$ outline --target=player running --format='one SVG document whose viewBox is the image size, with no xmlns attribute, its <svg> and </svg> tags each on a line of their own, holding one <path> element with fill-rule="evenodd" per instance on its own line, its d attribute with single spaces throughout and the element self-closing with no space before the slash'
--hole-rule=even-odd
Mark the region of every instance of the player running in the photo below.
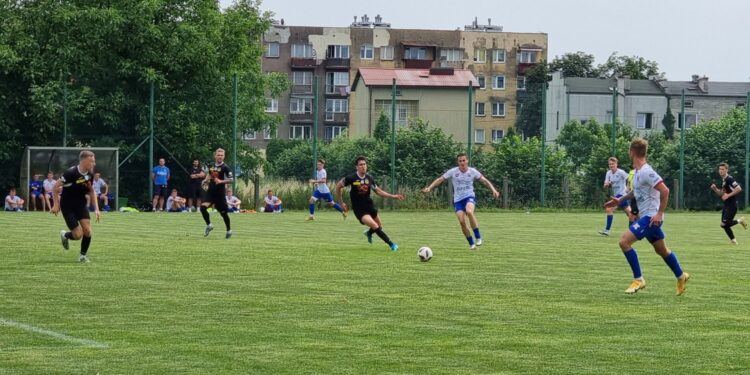
<svg viewBox="0 0 750 375">
<path fill-rule="evenodd" d="M 612 191 L 613 197 L 618 198 L 624 196 L 627 192 L 627 187 L 628 173 L 623 170 L 618 168 L 618 159 L 614 157 L 610 157 L 608 160 L 609 169 L 606 174 L 603 186 L 605 189 L 611 187 Z M 609 236 L 614 216 L 613 213 L 616 208 L 622 208 L 630 219 L 631 213 L 629 205 L 629 200 L 624 200 L 616 207 L 607 207 L 605 208 L 607 215 L 605 228 L 598 233 L 604 236 Z"/>
<path fill-rule="evenodd" d="M 315 186 L 313 194 L 309 200 L 309 209 L 310 215 L 306 220 L 310 221 L 314 220 L 314 213 L 316 201 L 321 198 L 325 200 L 329 206 L 331 206 L 342 213 L 344 220 L 347 216 L 347 213 L 339 204 L 335 202 L 333 197 L 327 184 L 327 173 L 324 167 L 325 163 L 325 159 L 318 159 L 317 164 L 316 179 L 310 179 L 309 182 Z"/>
<path fill-rule="evenodd" d="M 734 219 L 738 209 L 736 196 L 743 191 L 741 187 L 728 172 L 729 167 L 727 163 L 720 163 L 718 167 L 718 172 L 722 180 L 722 187 L 720 190 L 715 184 L 711 184 L 710 188 L 721 198 L 724 204 L 723 206 L 721 222 L 720 226 L 724 229 L 732 244 L 736 245 L 738 244 L 731 227 L 737 224 L 741 224 L 745 230 L 748 225 L 744 215 L 738 220 Z"/>
<path fill-rule="evenodd" d="M 222 148 L 218 148 L 214 153 L 215 162 L 209 166 L 207 175 L 203 182 L 207 187 L 206 199 L 200 204 L 200 211 L 204 220 L 207 225 L 204 232 L 204 237 L 209 235 L 213 228 L 208 211 L 208 208 L 212 206 L 219 212 L 223 219 L 226 227 L 226 239 L 231 238 L 232 233 L 226 198 L 226 184 L 233 183 L 233 176 L 229 167 L 224 164 L 225 152 Z"/>
</svg>

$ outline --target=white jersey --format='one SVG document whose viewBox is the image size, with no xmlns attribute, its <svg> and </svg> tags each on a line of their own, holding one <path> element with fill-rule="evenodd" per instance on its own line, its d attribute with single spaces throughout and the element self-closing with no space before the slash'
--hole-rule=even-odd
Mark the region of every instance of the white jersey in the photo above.
<svg viewBox="0 0 750 375">
<path fill-rule="evenodd" d="M 327 184 L 328 183 L 317 183 L 316 186 L 317 191 L 324 194 L 326 193 L 330 193 L 330 190 Z M 327 179 L 327 173 L 325 169 L 324 168 L 316 171 L 316 179 L 319 180 L 323 179 Z"/>
<path fill-rule="evenodd" d="M 45 192 L 49 192 L 53 191 L 54 186 L 56 182 L 56 180 L 52 179 L 53 180 L 46 179 L 43 181 L 43 185 Z"/>
<path fill-rule="evenodd" d="M 481 179 L 482 175 L 479 171 L 474 168 L 469 167 L 466 172 L 461 172 L 457 166 L 447 171 L 442 177 L 446 180 L 451 180 L 453 187 L 454 203 L 469 197 L 474 197 L 475 195 L 473 187 L 474 180 Z"/>
<path fill-rule="evenodd" d="M 658 211 L 660 204 L 660 192 L 654 187 L 663 182 L 662 179 L 652 168 L 649 164 L 644 164 L 640 169 L 636 170 L 633 181 L 633 190 L 638 206 L 639 211 L 641 216 L 654 216 Z"/>
<path fill-rule="evenodd" d="M 102 194 L 103 187 L 107 185 L 105 181 L 104 180 L 100 178 L 100 179 L 92 181 L 92 186 L 96 195 L 98 195 Z"/>
<path fill-rule="evenodd" d="M 627 194 L 627 187 L 628 173 L 623 170 L 618 168 L 614 173 L 610 170 L 607 171 L 605 178 L 605 182 L 609 182 L 614 196 L 621 196 Z M 639 206 L 640 208 L 640 201 Z"/>
</svg>

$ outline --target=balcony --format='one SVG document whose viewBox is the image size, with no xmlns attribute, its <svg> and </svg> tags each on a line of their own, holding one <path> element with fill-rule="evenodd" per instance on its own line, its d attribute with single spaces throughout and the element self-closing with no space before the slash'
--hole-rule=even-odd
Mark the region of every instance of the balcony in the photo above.
<svg viewBox="0 0 750 375">
<path fill-rule="evenodd" d="M 464 67 L 464 62 L 462 61 L 452 61 L 440 60 L 440 68 L 446 68 L 463 69 Z"/>
<path fill-rule="evenodd" d="M 312 95 L 313 91 L 312 88 L 312 84 L 305 84 L 303 85 L 297 84 L 293 85 L 292 86 L 291 93 L 294 94 L 308 94 Z"/>
<path fill-rule="evenodd" d="M 331 96 L 340 96 L 345 97 L 349 95 L 349 86 L 347 85 L 336 85 L 326 84 L 326 89 L 325 94 Z"/>
<path fill-rule="evenodd" d="M 350 67 L 350 58 L 327 58 L 324 63 L 325 68 L 328 69 L 349 69 Z"/>
<path fill-rule="evenodd" d="M 313 69 L 317 66 L 316 61 L 314 58 L 291 58 L 291 63 L 290 61 L 291 68 L 308 69 Z"/>
<path fill-rule="evenodd" d="M 347 124 L 349 119 L 349 113 L 347 112 L 325 112 L 324 120 L 328 125 L 328 123 Z"/>
<path fill-rule="evenodd" d="M 289 122 L 300 123 L 312 123 L 313 121 L 313 114 L 311 113 L 290 113 L 288 117 L 289 118 Z"/>
<path fill-rule="evenodd" d="M 526 72 L 538 64 L 536 63 L 518 63 L 517 66 L 517 73 L 519 76 L 524 75 L 526 75 Z"/>
<path fill-rule="evenodd" d="M 405 68 L 410 69 L 431 69 L 433 60 L 417 59 L 403 59 L 404 61 Z"/>
</svg>

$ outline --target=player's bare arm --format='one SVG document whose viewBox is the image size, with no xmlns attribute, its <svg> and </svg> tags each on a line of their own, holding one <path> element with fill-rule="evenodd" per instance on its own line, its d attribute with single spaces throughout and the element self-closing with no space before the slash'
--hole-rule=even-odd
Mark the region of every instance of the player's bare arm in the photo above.
<svg viewBox="0 0 750 375">
<path fill-rule="evenodd" d="M 349 209 L 348 208 L 346 204 L 342 198 L 342 191 L 344 187 L 344 180 L 343 178 L 336 184 L 335 188 L 336 198 L 338 202 L 342 202 L 340 204 L 345 211 Z"/>
<path fill-rule="evenodd" d="M 98 198 L 93 188 L 93 186 L 89 186 L 89 190 L 88 194 L 90 199 L 93 203 L 95 211 L 96 221 L 97 222 L 101 221 L 100 220 L 101 214 L 98 205 Z"/>
<path fill-rule="evenodd" d="M 385 191 L 378 187 L 377 186 L 374 190 L 376 194 L 382 197 L 387 198 L 399 200 L 403 200 L 405 198 L 403 195 L 399 194 L 391 194 Z"/>
<path fill-rule="evenodd" d="M 52 197 L 53 195 L 53 206 L 51 209 L 51 213 L 52 213 L 56 216 L 58 215 L 57 214 L 60 210 L 60 195 L 59 193 L 62 188 L 63 182 L 62 183 L 62 178 L 61 178 L 56 181 L 54 186 L 52 190 L 53 192 Z"/>
<path fill-rule="evenodd" d="M 444 182 L 445 180 L 443 176 L 439 176 L 441 177 L 436 178 L 432 183 L 423 189 L 421 190 L 426 193 L 432 192 L 431 191 L 432 189 L 438 186 Z"/>
<path fill-rule="evenodd" d="M 605 203 L 604 207 L 616 207 L 623 201 L 633 199 L 634 195 L 634 191 L 631 191 L 624 195 L 619 198 L 613 197 L 611 197 L 611 199 Z"/>
<path fill-rule="evenodd" d="M 494 199 L 495 199 L 499 198 L 500 194 L 496 189 L 494 186 L 485 176 L 481 176 L 480 178 L 480 182 L 482 182 L 487 188 L 491 190 Z"/>
</svg>

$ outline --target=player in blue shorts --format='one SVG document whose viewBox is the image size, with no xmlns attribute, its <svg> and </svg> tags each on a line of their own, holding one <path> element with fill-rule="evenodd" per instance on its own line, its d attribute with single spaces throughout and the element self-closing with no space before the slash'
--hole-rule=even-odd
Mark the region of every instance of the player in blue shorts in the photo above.
<svg viewBox="0 0 750 375">
<path fill-rule="evenodd" d="M 493 198 L 497 199 L 500 195 L 491 182 L 487 179 L 477 170 L 468 166 L 468 158 L 466 154 L 462 153 L 457 156 L 458 166 L 450 169 L 441 176 L 436 179 L 428 186 L 421 191 L 427 193 L 447 180 L 451 180 L 453 187 L 453 201 L 454 207 L 461 229 L 469 244 L 471 250 L 476 249 L 476 246 L 482 245 L 482 239 L 478 226 L 478 222 L 474 213 L 476 201 L 473 186 L 474 181 L 478 180 L 483 183 L 486 187 L 492 191 Z M 468 227 L 466 221 L 467 216 L 472 230 Z M 473 230 L 474 237 L 472 237 L 472 231 Z"/>
<path fill-rule="evenodd" d="M 627 192 L 628 173 L 623 170 L 618 168 L 618 160 L 615 156 L 608 159 L 608 165 L 609 169 L 606 174 L 603 186 L 606 189 L 612 187 L 612 196 L 618 198 L 624 196 Z M 607 218 L 606 219 L 606 227 L 598 233 L 605 236 L 609 236 L 614 216 L 614 210 L 617 208 L 623 209 L 629 218 L 631 216 L 629 204 L 629 200 L 624 200 L 616 207 L 606 207 Z"/>
<path fill-rule="evenodd" d="M 613 198 L 606 203 L 604 207 L 616 207 L 623 201 L 629 200 L 633 195 L 637 199 L 641 217 L 620 237 L 619 245 L 625 256 L 632 270 L 634 279 L 625 292 L 629 294 L 633 294 L 646 287 L 646 283 L 642 275 L 636 250 L 631 246 L 637 241 L 646 238 L 652 245 L 656 253 L 660 255 L 673 272 L 677 280 L 676 295 L 681 295 L 685 292 L 686 284 L 690 276 L 687 272 L 683 272 L 675 253 L 668 248 L 665 242 L 665 236 L 662 230 L 663 219 L 669 196 L 669 190 L 661 178 L 646 161 L 646 156 L 648 145 L 646 140 L 638 138 L 631 142 L 629 153 L 635 172 L 632 191 L 619 198 Z"/>
<path fill-rule="evenodd" d="M 318 199 L 324 199 L 327 203 L 338 211 L 342 213 L 344 219 L 346 219 L 347 213 L 339 204 L 335 202 L 333 197 L 327 184 L 327 173 L 324 167 L 325 163 L 325 159 L 318 159 L 317 164 L 316 179 L 310 179 L 309 182 L 315 186 L 313 194 L 309 200 L 309 208 L 310 216 L 305 220 L 314 220 L 314 216 L 315 204 Z"/>
</svg>

